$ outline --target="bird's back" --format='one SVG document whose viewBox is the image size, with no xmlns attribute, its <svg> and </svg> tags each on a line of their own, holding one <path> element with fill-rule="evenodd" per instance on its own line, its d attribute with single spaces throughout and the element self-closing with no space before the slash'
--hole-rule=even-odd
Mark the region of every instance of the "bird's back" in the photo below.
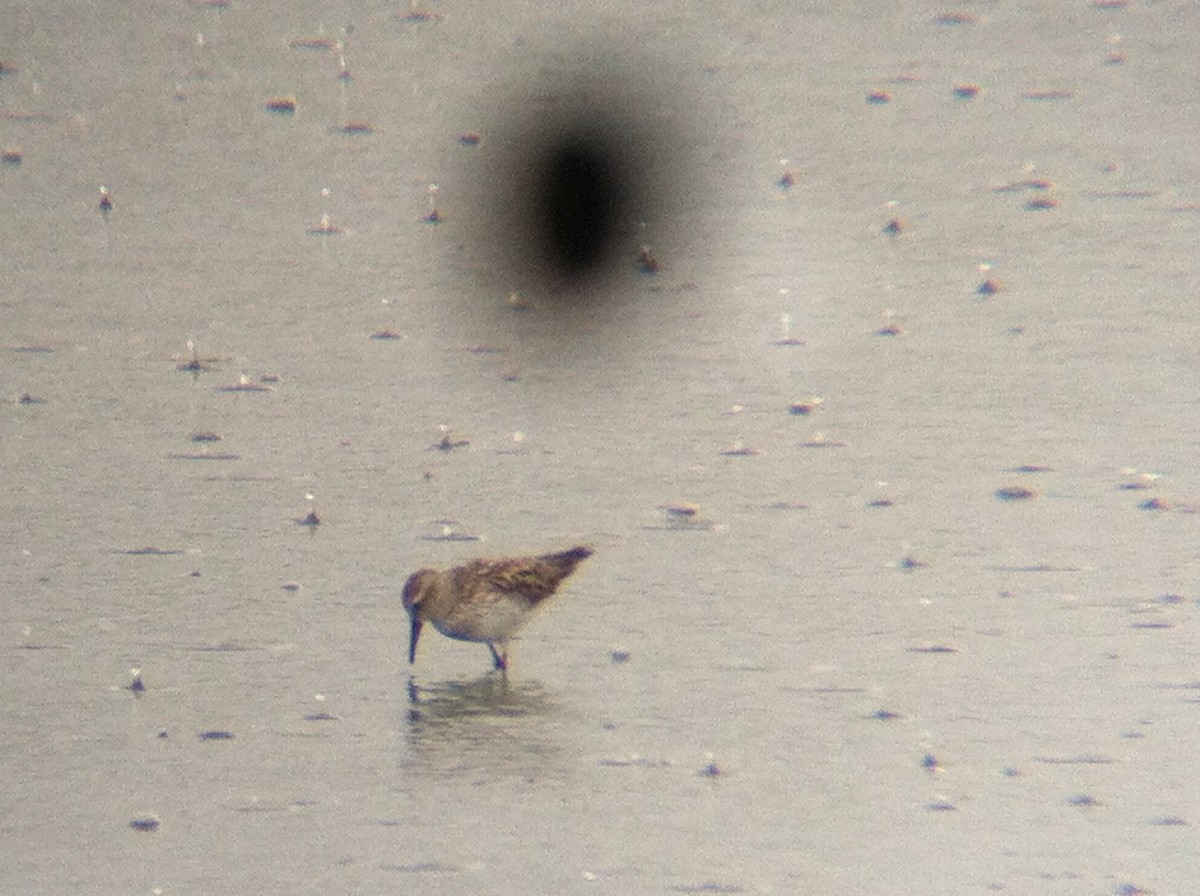
<svg viewBox="0 0 1200 896">
<path fill-rule="evenodd" d="M 581 546 L 562 552 L 533 557 L 496 560 L 480 559 L 457 569 L 457 584 L 462 591 L 469 593 L 481 587 L 513 597 L 524 598 L 532 607 L 554 594 L 561 582 L 572 573 L 580 562 L 592 554 L 591 548 Z"/>
</svg>

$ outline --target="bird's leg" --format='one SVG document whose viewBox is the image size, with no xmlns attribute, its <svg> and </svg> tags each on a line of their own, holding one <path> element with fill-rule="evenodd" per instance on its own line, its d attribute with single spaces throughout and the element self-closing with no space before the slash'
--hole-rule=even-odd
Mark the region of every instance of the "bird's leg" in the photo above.
<svg viewBox="0 0 1200 896">
<path fill-rule="evenodd" d="M 506 671 L 507 668 L 506 655 L 497 652 L 495 645 L 491 642 L 487 642 L 493 657 L 494 665 L 494 669 L 500 671 Z"/>
</svg>

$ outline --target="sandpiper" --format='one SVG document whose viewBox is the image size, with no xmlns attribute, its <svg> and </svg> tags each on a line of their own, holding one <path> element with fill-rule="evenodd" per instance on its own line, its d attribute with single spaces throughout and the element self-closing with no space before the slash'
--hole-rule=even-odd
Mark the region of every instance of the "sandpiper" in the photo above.
<svg viewBox="0 0 1200 896">
<path fill-rule="evenodd" d="M 446 570 L 422 569 L 409 576 L 403 591 L 403 603 L 411 618 L 409 662 L 414 663 L 421 628 L 426 621 L 447 637 L 488 644 L 496 670 L 506 670 L 509 641 L 530 619 L 534 610 L 555 593 L 562 581 L 572 574 L 578 564 L 594 552 L 588 546 L 578 546 L 566 551 L 534 557 L 477 559 L 467 564 Z"/>
</svg>

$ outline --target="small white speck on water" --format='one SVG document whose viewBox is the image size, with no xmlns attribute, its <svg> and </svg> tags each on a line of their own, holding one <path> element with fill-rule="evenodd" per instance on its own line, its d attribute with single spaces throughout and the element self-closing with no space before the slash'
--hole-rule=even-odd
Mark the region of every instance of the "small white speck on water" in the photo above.
<svg viewBox="0 0 1200 896">
<path fill-rule="evenodd" d="M 701 777 L 715 778 L 725 774 L 724 770 L 715 762 L 714 756 L 710 751 L 705 754 L 706 763 L 695 773 Z"/>
</svg>

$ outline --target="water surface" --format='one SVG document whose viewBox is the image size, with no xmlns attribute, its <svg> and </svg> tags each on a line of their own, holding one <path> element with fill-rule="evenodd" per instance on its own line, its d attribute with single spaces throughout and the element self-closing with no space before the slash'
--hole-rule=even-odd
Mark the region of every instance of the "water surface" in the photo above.
<svg viewBox="0 0 1200 896">
<path fill-rule="evenodd" d="M 0 141 L 23 155 L 1 171 L 5 289 L 0 299 L 2 631 L 5 889 L 53 892 L 508 892 L 1185 893 L 1192 882 L 1200 795 L 1191 768 L 1198 750 L 1196 316 L 1197 120 L 1190 88 L 1196 15 L 1188 4 L 979 4 L 957 25 L 932 3 L 641 7 L 437 4 L 426 23 L 352 5 L 154 7 L 130 17 L 81 1 L 55 12 L 11 6 L 3 14 Z M 629 266 L 605 303 L 557 309 L 527 283 L 484 291 L 467 227 L 487 145 L 460 146 L 461 132 L 487 129 L 493 85 L 573 65 L 556 46 L 590 28 L 663 56 L 662 118 L 686 113 L 710 141 L 680 149 L 703 183 L 649 278 Z M 508 681 L 490 675 L 484 648 L 433 637 L 410 671 L 399 585 L 415 567 L 584 542 L 598 550 L 518 647 Z M 343 39 L 352 82 L 339 81 L 337 52 L 293 48 L 296 38 Z M 696 503 L 699 523 L 672 524 L 661 505 Z M 267 99 L 296 95 L 293 117 L 266 113 Z M 422 224 L 433 182 L 444 224 Z M 331 133 L 350 119 L 371 122 L 373 134 Z M 97 209 L 100 183 L 115 197 L 107 219 Z M 1031 499 L 1000 500 L 1001 488 L 1029 488 Z M 270 391 L 222 391 L 244 377 Z M 788 409 L 816 395 L 823 400 L 809 416 Z M 325 214 L 342 233 L 312 236 Z M 470 444 L 436 451 L 445 433 Z"/>
</svg>

